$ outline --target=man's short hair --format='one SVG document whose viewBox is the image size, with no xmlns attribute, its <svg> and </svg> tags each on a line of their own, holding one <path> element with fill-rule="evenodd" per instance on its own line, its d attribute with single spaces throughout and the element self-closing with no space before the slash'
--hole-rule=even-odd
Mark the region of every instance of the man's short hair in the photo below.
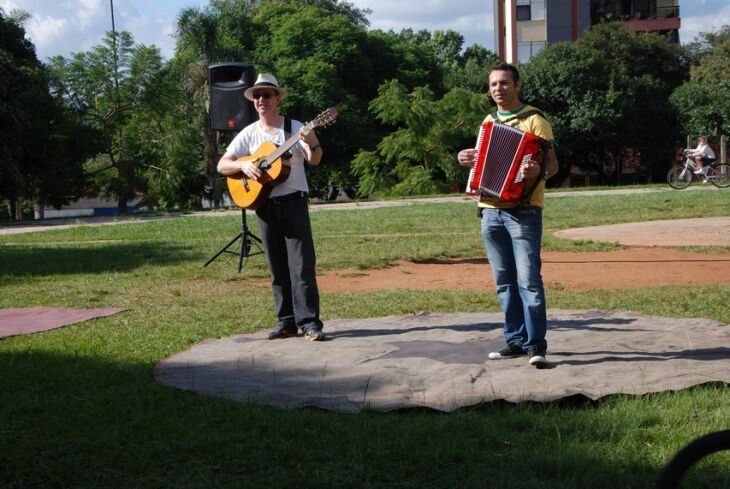
<svg viewBox="0 0 730 489">
<path fill-rule="evenodd" d="M 490 73 L 493 71 L 507 71 L 511 72 L 514 82 L 516 83 L 520 81 L 519 73 L 517 69 L 514 65 L 507 63 L 498 63 L 491 68 Z"/>
</svg>

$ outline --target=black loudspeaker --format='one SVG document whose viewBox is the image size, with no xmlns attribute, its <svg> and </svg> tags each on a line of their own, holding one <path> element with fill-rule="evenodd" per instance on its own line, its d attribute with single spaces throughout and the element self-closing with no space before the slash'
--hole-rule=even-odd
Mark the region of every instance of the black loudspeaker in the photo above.
<svg viewBox="0 0 730 489">
<path fill-rule="evenodd" d="M 209 112 L 212 129 L 220 131 L 239 131 L 254 121 L 255 110 L 252 103 L 244 97 L 244 91 L 255 83 L 255 73 L 252 66 L 244 63 L 225 63 L 209 66 L 208 71 L 210 94 L 210 105 Z"/>
</svg>

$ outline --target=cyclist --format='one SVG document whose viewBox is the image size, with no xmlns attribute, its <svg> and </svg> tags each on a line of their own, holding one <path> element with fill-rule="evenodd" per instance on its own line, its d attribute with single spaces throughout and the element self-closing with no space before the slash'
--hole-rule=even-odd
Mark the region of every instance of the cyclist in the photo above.
<svg viewBox="0 0 730 489">
<path fill-rule="evenodd" d="M 710 166 L 716 159 L 714 151 L 707 145 L 707 136 L 701 136 L 698 140 L 698 144 L 696 148 L 692 150 L 688 149 L 686 150 L 688 156 L 693 158 L 696 163 L 697 169 L 693 172 L 696 174 L 704 174 L 704 165 Z"/>
</svg>

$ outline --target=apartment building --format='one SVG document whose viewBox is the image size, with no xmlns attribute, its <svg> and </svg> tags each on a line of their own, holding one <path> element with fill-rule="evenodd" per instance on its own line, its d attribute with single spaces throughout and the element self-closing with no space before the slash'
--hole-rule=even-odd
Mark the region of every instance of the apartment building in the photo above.
<svg viewBox="0 0 730 489">
<path fill-rule="evenodd" d="M 493 11 L 495 27 L 495 48 L 498 55 L 502 60 L 510 63 L 525 62 L 549 44 L 564 41 L 574 41 L 583 36 L 592 25 L 605 20 L 618 20 L 627 28 L 639 32 L 656 32 L 664 34 L 673 42 L 679 42 L 678 31 L 680 27 L 679 0 L 493 0 Z"/>
</svg>

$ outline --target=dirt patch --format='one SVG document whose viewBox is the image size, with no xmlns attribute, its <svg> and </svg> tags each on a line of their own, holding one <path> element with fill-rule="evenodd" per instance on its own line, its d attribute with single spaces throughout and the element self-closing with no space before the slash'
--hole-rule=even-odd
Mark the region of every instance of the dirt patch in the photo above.
<svg viewBox="0 0 730 489">
<path fill-rule="evenodd" d="M 681 219 L 626 223 L 576 228 L 563 230 L 555 232 L 555 236 L 566 239 L 617 243 L 628 246 L 663 246 L 667 247 L 690 246 L 730 246 L 730 217 L 711 217 L 705 218 Z"/>
<path fill-rule="evenodd" d="M 681 285 L 730 284 L 730 253 L 699 253 L 674 251 L 671 246 L 730 246 L 730 217 L 654 221 L 571 229 L 557 232 L 556 236 L 567 239 L 588 240 L 619 243 L 630 247 L 619 251 L 574 253 L 564 252 L 543 252 L 542 280 L 549 289 L 585 290 L 623 288 L 639 288 L 666 285 Z M 327 272 L 318 277 L 318 285 L 323 292 L 371 291 L 401 289 L 494 290 L 491 270 L 485 258 L 480 257 L 468 259 L 438 260 L 421 263 L 401 261 L 388 268 L 372 270 L 347 269 Z"/>
<path fill-rule="evenodd" d="M 552 252 L 543 252 L 543 279 L 547 288 L 582 291 L 595 289 L 636 288 L 666 285 L 677 285 L 730 284 L 730 254 L 709 254 L 674 251 L 666 248 L 640 248 L 636 247 L 617 251 L 576 253 Z M 398 289 L 495 290 L 489 265 L 484 258 L 435 260 L 424 263 L 400 261 L 388 268 L 369 270 L 345 269 L 326 272 L 318 276 L 318 284 L 321 292 L 332 293 L 389 290 Z"/>
</svg>

